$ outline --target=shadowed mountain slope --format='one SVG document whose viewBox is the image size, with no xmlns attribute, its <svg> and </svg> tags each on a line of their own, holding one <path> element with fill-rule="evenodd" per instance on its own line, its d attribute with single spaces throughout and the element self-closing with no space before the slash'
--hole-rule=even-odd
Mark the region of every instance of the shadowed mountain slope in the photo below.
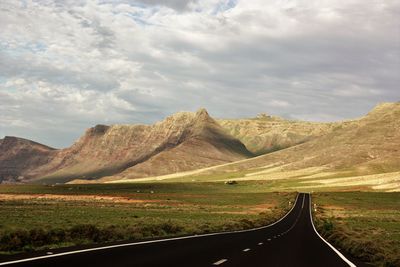
<svg viewBox="0 0 400 267">
<path fill-rule="evenodd" d="M 240 141 L 226 133 L 224 129 L 202 109 L 196 113 L 179 113 L 169 117 L 163 122 L 155 127 L 161 127 L 161 132 L 165 132 L 165 127 L 171 130 L 170 125 L 182 124 L 185 127 L 179 127 L 179 130 L 172 130 L 173 135 L 170 138 L 169 149 L 157 154 L 145 161 L 131 167 L 122 172 L 119 177 L 127 177 L 131 178 L 152 176 L 196 169 L 206 166 L 222 164 L 250 157 L 252 155 Z"/>
<path fill-rule="evenodd" d="M 0 182 L 9 182 L 22 181 L 31 177 L 34 176 L 33 171 L 39 166 L 46 164 L 56 152 L 56 150 L 46 146 L 26 139 L 7 136 L 3 139 L 0 139 Z"/>
</svg>

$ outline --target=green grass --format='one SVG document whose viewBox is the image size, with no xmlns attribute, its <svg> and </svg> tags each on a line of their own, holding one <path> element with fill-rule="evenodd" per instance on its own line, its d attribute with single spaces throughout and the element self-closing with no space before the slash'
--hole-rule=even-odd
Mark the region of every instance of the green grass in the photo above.
<svg viewBox="0 0 400 267">
<path fill-rule="evenodd" d="M 246 183 L 234 185 L 226 185 L 222 183 L 203 183 L 199 184 L 167 183 L 148 184 L 141 183 L 137 184 L 58 185 L 52 186 L 30 185 L 0 185 L 0 194 L 6 194 L 10 198 L 0 197 L 0 250 L 3 254 L 85 243 L 100 243 L 121 240 L 139 240 L 151 238 L 243 229 L 268 224 L 278 219 L 289 209 L 288 202 L 294 199 L 295 193 L 267 193 L 255 183 Z M 62 199 L 46 198 L 44 194 L 68 196 Z M 95 198 L 89 196 L 103 196 L 103 199 Z M 118 199 L 110 200 L 111 196 Z M 28 196 L 28 200 L 22 198 Z"/>
<path fill-rule="evenodd" d="M 147 183 L 141 182 L 121 184 L 87 184 L 83 185 L 71 184 L 49 185 L 35 185 L 31 184 L 23 185 L 0 185 L 0 193 L 29 194 L 44 194 L 48 193 L 53 194 L 80 194 L 109 195 L 126 196 L 133 195 L 137 196 L 144 195 L 146 198 L 151 191 L 158 194 L 154 196 L 165 193 L 190 194 L 200 194 L 211 195 L 221 193 L 255 193 L 270 192 L 271 188 L 269 182 L 265 181 L 244 181 L 232 186 L 223 184 L 225 182 L 211 182 L 173 183 L 168 180 L 165 182 L 151 182 Z"/>
<path fill-rule="evenodd" d="M 316 214 L 318 230 L 330 241 L 354 256 L 358 257 L 367 262 L 371 263 L 375 266 L 400 266 L 400 193 L 364 192 L 341 192 L 339 193 L 322 193 L 314 194 L 313 202 L 317 204 L 317 210 Z"/>
</svg>

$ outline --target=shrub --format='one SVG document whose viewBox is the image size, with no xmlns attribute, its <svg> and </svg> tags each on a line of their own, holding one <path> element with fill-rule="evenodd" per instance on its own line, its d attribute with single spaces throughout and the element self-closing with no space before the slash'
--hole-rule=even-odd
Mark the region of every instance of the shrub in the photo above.
<svg viewBox="0 0 400 267">
<path fill-rule="evenodd" d="M 50 242 L 48 232 L 46 232 L 42 229 L 38 228 L 40 229 L 33 229 L 29 231 L 29 235 L 28 240 L 25 241 L 28 243 L 30 244 L 28 245 L 38 246 L 42 246 Z"/>
<path fill-rule="evenodd" d="M 334 225 L 331 219 L 325 219 L 323 222 L 322 229 L 323 227 L 322 231 L 323 231 L 327 234 L 331 233 L 333 231 L 334 227 Z"/>
<path fill-rule="evenodd" d="M 78 225 L 74 226 L 69 230 L 70 238 L 73 240 L 88 240 L 92 241 L 97 242 L 100 240 L 100 231 L 96 226 L 89 224 L 81 224 L 83 225 Z"/>
<path fill-rule="evenodd" d="M 181 226 L 175 223 L 171 222 L 165 222 L 167 223 L 162 223 L 160 226 L 160 228 L 164 233 L 169 234 L 175 234 L 183 231 L 184 228 Z"/>
<path fill-rule="evenodd" d="M 14 251 L 12 250 L 18 251 L 22 250 L 23 247 L 28 243 L 29 237 L 29 232 L 25 230 L 19 230 L 17 231 L 2 235 L 0 240 L 0 244 L 1 250 L 8 251 Z"/>
</svg>

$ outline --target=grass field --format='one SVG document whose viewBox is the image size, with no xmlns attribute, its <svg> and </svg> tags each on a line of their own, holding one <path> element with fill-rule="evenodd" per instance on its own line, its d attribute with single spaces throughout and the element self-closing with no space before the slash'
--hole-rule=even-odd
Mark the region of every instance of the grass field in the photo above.
<svg viewBox="0 0 400 267">
<path fill-rule="evenodd" d="M 362 192 L 342 192 L 338 193 L 318 193 L 314 195 L 313 203 L 317 204 L 317 210 L 316 214 L 318 230 L 330 241 L 337 246 L 355 256 L 359 257 L 363 260 L 371 263 L 375 266 L 400 266 L 400 193 Z"/>
<path fill-rule="evenodd" d="M 267 193 L 256 183 L 229 185 L 222 183 L 191 183 L 142 184 L 70 185 L 43 186 L 39 185 L 0 185 L 0 192 L 0 228 L 0 253 L 9 253 L 74 245 L 124 240 L 139 240 L 151 238 L 243 229 L 267 224 L 278 219 L 290 208 L 288 202 L 294 200 L 295 193 Z"/>
<path fill-rule="evenodd" d="M 289 210 L 289 201 L 293 202 L 296 193 L 277 193 L 271 191 L 286 190 L 291 186 L 299 185 L 297 181 L 283 179 L 274 181 L 240 181 L 234 185 L 227 185 L 223 182 L 185 183 L 163 183 L 103 184 L 42 186 L 44 185 L 0 185 L 0 192 L 0 243 L 0 253 L 11 253 L 81 244 L 102 243 L 111 241 L 134 240 L 242 229 L 264 225 L 276 220 Z M 317 206 L 316 216 L 318 229 L 330 242 L 356 256 L 376 266 L 400 266 L 400 193 L 368 192 L 315 192 L 312 199 Z"/>
</svg>

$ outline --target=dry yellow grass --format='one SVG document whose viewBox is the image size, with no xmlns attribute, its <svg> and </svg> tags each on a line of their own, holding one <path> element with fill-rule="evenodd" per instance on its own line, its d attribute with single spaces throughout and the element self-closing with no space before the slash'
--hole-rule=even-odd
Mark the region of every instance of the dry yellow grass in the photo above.
<svg viewBox="0 0 400 267">
<path fill-rule="evenodd" d="M 315 184 L 316 183 L 321 185 L 314 185 L 311 187 L 347 187 L 364 186 L 368 186 L 373 189 L 393 192 L 394 191 L 400 191 L 400 172 L 393 172 L 391 173 L 387 173 L 367 175 L 347 177 L 342 178 L 324 179 L 311 180 L 303 181 L 304 184 L 311 183 Z"/>
</svg>

